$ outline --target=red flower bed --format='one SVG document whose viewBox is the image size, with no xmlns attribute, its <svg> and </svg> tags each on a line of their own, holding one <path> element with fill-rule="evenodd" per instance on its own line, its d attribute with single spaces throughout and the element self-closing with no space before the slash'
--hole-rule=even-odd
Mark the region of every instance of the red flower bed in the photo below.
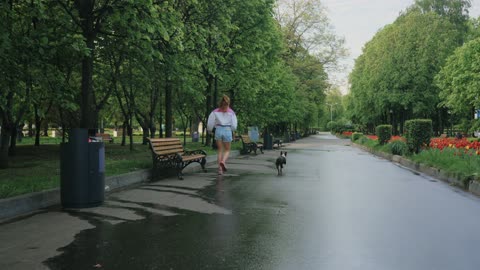
<svg viewBox="0 0 480 270">
<path fill-rule="evenodd" d="M 390 140 L 388 141 L 390 142 L 397 141 L 401 141 L 406 142 L 406 139 L 404 137 L 398 136 L 392 136 Z"/>
<path fill-rule="evenodd" d="M 447 147 L 451 148 L 464 149 L 468 150 L 471 149 L 477 150 L 476 152 L 478 155 L 480 148 L 480 142 L 478 141 L 471 142 L 469 141 L 465 138 L 461 139 L 449 138 L 432 138 L 430 143 L 430 147 L 432 148 L 436 148 L 442 150 Z"/>
<path fill-rule="evenodd" d="M 374 135 L 367 135 L 368 138 L 372 140 L 378 140 L 378 136 Z"/>
<path fill-rule="evenodd" d="M 351 136 L 353 132 L 351 131 L 345 131 L 341 134 L 346 137 L 351 137 Z"/>
</svg>

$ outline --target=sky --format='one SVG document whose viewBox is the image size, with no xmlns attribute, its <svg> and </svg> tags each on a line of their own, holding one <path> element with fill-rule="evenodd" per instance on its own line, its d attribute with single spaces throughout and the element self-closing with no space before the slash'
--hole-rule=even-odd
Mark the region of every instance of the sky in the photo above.
<svg viewBox="0 0 480 270">
<path fill-rule="evenodd" d="M 344 37 L 346 42 L 345 46 L 349 51 L 349 56 L 340 62 L 346 69 L 342 72 L 332 72 L 329 75 L 333 83 L 338 84 L 343 94 L 348 93 L 348 75 L 351 71 L 354 65 L 354 61 L 362 52 L 363 45 L 374 37 L 377 31 L 386 25 L 394 22 L 400 12 L 413 4 L 415 0 L 321 0 L 327 10 L 327 14 L 335 31 L 338 36 Z M 480 0 L 471 0 L 472 5 L 470 9 L 470 17 L 478 17 L 480 14 Z"/>
</svg>

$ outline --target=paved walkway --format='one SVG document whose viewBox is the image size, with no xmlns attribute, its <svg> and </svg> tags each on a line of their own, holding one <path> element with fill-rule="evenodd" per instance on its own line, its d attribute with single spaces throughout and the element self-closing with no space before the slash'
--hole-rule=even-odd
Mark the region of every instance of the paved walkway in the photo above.
<svg viewBox="0 0 480 270">
<path fill-rule="evenodd" d="M 480 217 L 474 214 L 480 211 L 480 199 L 440 181 L 408 170 L 349 145 L 350 141 L 337 139 L 329 134 L 321 134 L 300 140 L 288 146 L 287 165 L 282 176 L 277 177 L 274 162 L 280 151 L 267 151 L 263 154 L 239 156 L 228 163 L 229 174 L 220 177 L 215 174 L 216 168 L 210 166 L 209 173 L 187 173 L 184 181 L 169 179 L 141 185 L 110 194 L 103 206 L 79 211 L 64 211 L 53 209 L 0 226 L 0 269 L 52 269 L 81 270 L 98 268 L 117 270 L 146 269 L 207 269 L 211 270 L 240 269 L 264 269 L 287 270 L 295 269 L 424 270 L 479 269 L 480 261 L 476 250 L 480 242 Z"/>
<path fill-rule="evenodd" d="M 0 225 L 0 269 L 50 269 L 44 264 L 46 260 L 62 253 L 60 248 L 71 243 L 79 232 L 94 228 L 99 224 L 108 224 L 115 225 L 126 222 L 143 220 L 153 215 L 166 216 L 182 215 L 186 212 L 194 212 L 208 214 L 231 214 L 229 209 L 219 206 L 213 201 L 199 195 L 200 191 L 215 183 L 219 178 L 216 173 L 216 167 L 209 165 L 207 173 L 199 172 L 185 174 L 185 180 L 179 181 L 174 177 L 109 194 L 103 206 L 86 209 L 64 211 L 58 207 L 54 207 L 29 216 Z M 278 153 L 277 151 L 265 151 L 265 154 L 242 156 L 231 159 L 228 165 L 230 169 L 228 173 L 221 177 L 225 180 L 237 177 L 241 174 L 257 173 L 262 174 L 277 174 L 273 163 Z"/>
</svg>

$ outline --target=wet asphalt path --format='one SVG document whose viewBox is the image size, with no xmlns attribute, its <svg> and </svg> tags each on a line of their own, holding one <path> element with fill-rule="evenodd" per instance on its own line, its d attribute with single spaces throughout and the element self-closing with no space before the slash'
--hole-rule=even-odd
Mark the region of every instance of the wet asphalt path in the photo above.
<svg viewBox="0 0 480 270">
<path fill-rule="evenodd" d="M 161 188 L 172 187 L 160 181 L 141 189 L 175 193 L 195 199 L 190 207 L 171 206 L 166 202 L 149 201 L 144 198 L 138 199 L 143 206 L 175 214 L 136 210 L 144 218 L 120 223 L 99 221 L 88 214 L 75 214 L 94 226 L 76 234 L 73 242 L 60 249 L 60 254 L 42 262 L 51 269 L 95 269 L 94 264 L 103 269 L 322 269 L 400 270 L 429 269 L 480 269 L 480 258 L 477 254 L 480 244 L 480 202 L 478 198 L 430 178 L 421 176 L 348 145 L 348 141 L 335 139 L 331 135 L 323 134 L 298 141 L 289 146 L 286 168 L 282 177 L 277 177 L 273 162 L 279 152 L 270 151 L 258 156 L 244 156 L 230 160 L 228 176 L 217 178 L 212 173 L 207 185 L 198 188 L 178 187 L 169 191 Z M 128 192 L 109 199 L 124 203 L 128 202 Z"/>
</svg>

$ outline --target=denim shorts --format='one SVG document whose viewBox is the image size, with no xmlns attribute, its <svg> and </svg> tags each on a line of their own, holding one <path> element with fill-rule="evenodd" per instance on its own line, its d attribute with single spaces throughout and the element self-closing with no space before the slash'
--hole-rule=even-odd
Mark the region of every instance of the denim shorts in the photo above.
<svg viewBox="0 0 480 270">
<path fill-rule="evenodd" d="M 232 142 L 233 138 L 232 137 L 232 132 L 231 127 L 216 126 L 215 129 L 215 140 L 219 141 L 228 142 Z"/>
</svg>

